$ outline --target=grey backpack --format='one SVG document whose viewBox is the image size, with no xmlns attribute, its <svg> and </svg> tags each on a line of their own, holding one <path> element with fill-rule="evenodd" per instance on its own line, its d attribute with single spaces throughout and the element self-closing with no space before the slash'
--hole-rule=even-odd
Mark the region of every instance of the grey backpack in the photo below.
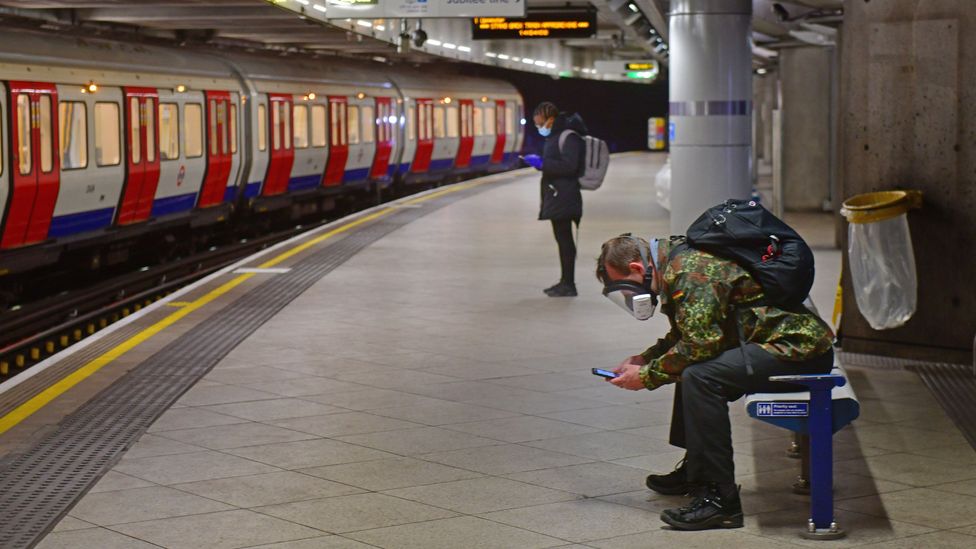
<svg viewBox="0 0 976 549">
<path fill-rule="evenodd" d="M 589 135 L 581 136 L 584 142 L 584 158 L 579 181 L 582 190 L 597 190 L 602 184 L 609 166 L 609 150 L 606 142 L 601 139 Z M 571 133 L 579 135 L 576 131 L 566 129 L 559 136 L 559 149 L 561 153 L 565 141 Z"/>
</svg>

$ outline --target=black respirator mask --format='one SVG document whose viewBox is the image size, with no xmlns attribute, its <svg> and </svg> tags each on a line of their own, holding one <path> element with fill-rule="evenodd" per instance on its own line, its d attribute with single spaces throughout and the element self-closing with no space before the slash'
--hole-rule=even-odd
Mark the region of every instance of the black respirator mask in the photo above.
<svg viewBox="0 0 976 549">
<path fill-rule="evenodd" d="M 607 281 L 603 289 L 603 295 L 629 313 L 635 318 L 642 321 L 651 318 L 655 312 L 658 301 L 657 294 L 650 289 L 656 267 L 652 262 L 656 262 L 658 247 L 658 239 L 653 239 L 649 241 L 651 261 L 648 258 L 648 251 L 641 245 L 639 240 L 629 234 L 621 235 L 632 239 L 637 242 L 641 260 L 644 268 L 644 276 L 641 284 L 628 280 L 610 281 L 605 271 L 603 278 Z M 604 269 L 603 264 L 599 268 Z"/>
</svg>

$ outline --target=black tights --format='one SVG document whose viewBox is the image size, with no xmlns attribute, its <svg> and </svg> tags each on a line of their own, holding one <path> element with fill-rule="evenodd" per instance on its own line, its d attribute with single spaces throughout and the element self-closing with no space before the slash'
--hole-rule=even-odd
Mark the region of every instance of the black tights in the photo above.
<svg viewBox="0 0 976 549">
<path fill-rule="evenodd" d="M 560 282 L 571 284 L 575 284 L 575 278 L 574 274 L 575 270 L 576 248 L 573 236 L 572 225 L 574 222 L 579 225 L 579 218 L 573 219 L 552 219 L 551 221 L 555 238 L 558 245 L 561 269 L 561 275 Z"/>
</svg>

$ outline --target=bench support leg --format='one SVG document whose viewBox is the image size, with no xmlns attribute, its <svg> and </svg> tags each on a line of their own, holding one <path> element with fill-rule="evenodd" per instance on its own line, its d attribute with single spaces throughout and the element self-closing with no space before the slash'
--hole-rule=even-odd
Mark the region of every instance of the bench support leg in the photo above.
<svg viewBox="0 0 976 549">
<path fill-rule="evenodd" d="M 810 495 L 810 437 L 806 434 L 794 433 L 798 444 L 801 462 L 800 469 L 800 473 L 792 488 L 793 493 L 801 495 Z"/>
<path fill-rule="evenodd" d="M 830 385 L 823 383 L 809 383 L 811 396 L 809 421 L 810 439 L 810 471 L 811 499 L 811 517 L 806 531 L 802 533 L 803 537 L 810 539 L 836 539 L 846 536 L 845 532 L 834 522 L 833 509 L 833 487 L 832 468 L 833 464 L 832 441 L 833 432 L 831 390 L 834 385 L 831 381 Z"/>
</svg>

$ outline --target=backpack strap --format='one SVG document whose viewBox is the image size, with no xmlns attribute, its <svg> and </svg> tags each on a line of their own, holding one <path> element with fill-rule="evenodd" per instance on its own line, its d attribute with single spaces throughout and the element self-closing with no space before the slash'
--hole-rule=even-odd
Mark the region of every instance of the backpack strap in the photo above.
<svg viewBox="0 0 976 549">
<path fill-rule="evenodd" d="M 580 135 L 575 131 L 570 129 L 566 129 L 561 132 L 558 143 L 558 147 L 560 154 L 562 154 L 563 146 L 566 140 L 570 134 L 575 134 Z"/>
</svg>

